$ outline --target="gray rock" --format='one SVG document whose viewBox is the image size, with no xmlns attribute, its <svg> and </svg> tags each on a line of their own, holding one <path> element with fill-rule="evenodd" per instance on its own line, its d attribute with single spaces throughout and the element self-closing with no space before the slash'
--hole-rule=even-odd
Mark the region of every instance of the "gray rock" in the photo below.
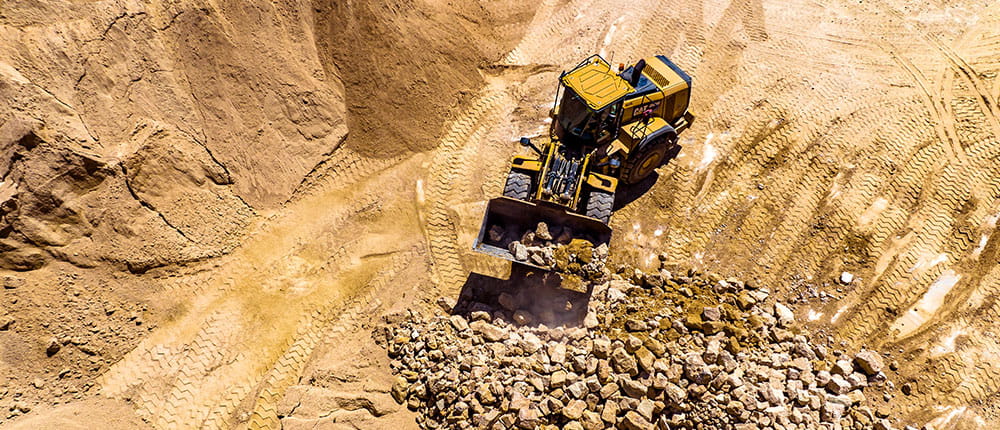
<svg viewBox="0 0 1000 430">
<path fill-rule="evenodd" d="M 529 257 L 530 262 L 538 266 L 542 266 L 543 267 L 547 265 L 547 263 L 541 249 L 538 249 L 533 252 L 529 251 L 530 256 Z"/>
<path fill-rule="evenodd" d="M 809 404 L 811 400 L 812 396 L 810 392 L 806 390 L 798 390 L 795 394 L 794 399 L 795 403 L 800 406 L 805 406 Z"/>
<path fill-rule="evenodd" d="M 845 411 L 845 406 L 838 403 L 828 402 L 822 406 L 820 417 L 822 422 L 831 423 L 839 422 Z"/>
<path fill-rule="evenodd" d="M 591 329 L 595 328 L 599 325 L 599 321 L 595 312 L 588 312 L 584 319 L 584 325 L 587 329 Z M 585 428 L 587 423 L 584 423 Z"/>
<path fill-rule="evenodd" d="M 508 410 L 515 410 L 519 411 L 528 407 L 531 406 L 531 401 L 521 393 L 516 391 L 510 395 L 509 405 Z"/>
<path fill-rule="evenodd" d="M 540 413 L 538 409 L 534 407 L 526 407 L 519 410 L 517 416 L 517 427 L 524 429 L 529 429 L 533 430 L 538 428 L 542 423 Z"/>
<path fill-rule="evenodd" d="M 643 341 L 643 345 L 651 352 L 657 357 L 663 357 L 666 352 L 666 348 L 664 344 L 658 340 L 652 337 L 648 337 Z"/>
<path fill-rule="evenodd" d="M 840 375 L 845 377 L 851 374 L 854 370 L 852 363 L 848 360 L 837 360 L 834 364 L 830 372 L 831 374 L 836 375 Z"/>
<path fill-rule="evenodd" d="M 617 421 L 618 407 L 618 403 L 611 401 L 605 403 L 601 413 L 601 419 L 606 422 L 613 425 Z"/>
<path fill-rule="evenodd" d="M 469 325 L 465 318 L 460 315 L 452 315 L 449 317 L 449 321 L 455 330 L 461 332 L 469 329 Z"/>
<path fill-rule="evenodd" d="M 829 371 L 820 371 L 815 373 L 815 381 L 817 385 L 822 387 L 827 385 L 830 381 L 832 376 Z"/>
<path fill-rule="evenodd" d="M 653 417 L 654 411 L 655 406 L 653 401 L 647 398 L 640 401 L 638 406 L 636 407 L 636 411 L 644 418 L 648 421 L 653 421 Z"/>
<path fill-rule="evenodd" d="M 783 390 L 771 387 L 765 387 L 762 391 L 765 400 L 772 405 L 780 405 L 784 404 L 786 399 Z"/>
<path fill-rule="evenodd" d="M 863 388 L 868 386 L 868 382 L 866 377 L 860 373 L 854 372 L 849 375 L 846 379 L 851 386 L 851 390 Z"/>
<path fill-rule="evenodd" d="M 605 425 L 599 414 L 591 410 L 584 411 L 580 421 L 582 426 L 586 430 L 601 430 L 605 428 Z"/>
<path fill-rule="evenodd" d="M 557 364 L 562 364 L 566 362 L 566 345 L 562 343 L 553 343 L 549 345 L 547 352 L 550 358 L 550 362 Z"/>
<path fill-rule="evenodd" d="M 881 357 L 875 351 L 867 350 L 863 350 L 856 354 L 853 362 L 867 375 L 871 376 L 880 373 L 884 366 Z"/>
<path fill-rule="evenodd" d="M 655 361 L 655 356 L 647 349 L 644 346 L 635 351 L 634 355 L 637 360 L 639 367 L 644 371 L 648 373 L 653 373 L 653 365 Z"/>
<path fill-rule="evenodd" d="M 790 308 L 779 302 L 776 302 L 774 306 L 774 314 L 778 321 L 779 326 L 783 327 L 787 327 L 794 323 L 795 318 L 794 314 Z"/>
<path fill-rule="evenodd" d="M 645 322 L 641 320 L 630 319 L 626 321 L 625 327 L 627 331 L 633 332 L 637 332 L 646 331 L 647 327 Z"/>
<path fill-rule="evenodd" d="M 891 422 L 886 419 L 883 418 L 875 422 L 874 426 L 874 430 L 894 430 L 894 428 L 891 423 Z"/>
<path fill-rule="evenodd" d="M 496 242 L 501 242 L 505 235 L 505 230 L 501 226 L 497 225 L 493 225 L 489 230 L 489 237 L 491 241 Z"/>
<path fill-rule="evenodd" d="M 684 360 L 684 376 L 689 380 L 698 384 L 707 384 L 713 376 L 708 366 L 707 366 L 702 358 L 701 354 L 695 353 L 690 353 L 685 355 Z"/>
<path fill-rule="evenodd" d="M 663 391 L 666 398 L 671 404 L 676 405 L 680 405 L 687 397 L 687 391 L 677 385 L 669 382 Z"/>
<path fill-rule="evenodd" d="M 595 356 L 599 358 L 607 358 L 611 350 L 611 342 L 609 338 L 603 337 L 598 337 L 593 340 L 592 345 L 592 351 Z"/>
<path fill-rule="evenodd" d="M 406 400 L 407 394 L 410 384 L 405 378 L 401 377 L 397 377 L 394 382 L 390 390 L 390 393 L 393 399 L 399 404 L 403 404 Z"/>
<path fill-rule="evenodd" d="M 664 373 L 667 377 L 669 381 L 675 384 L 680 384 L 682 375 L 684 374 L 684 367 L 680 364 L 675 363 L 670 365 L 670 366 Z"/>
<path fill-rule="evenodd" d="M 586 410 L 587 406 L 586 402 L 579 400 L 572 400 L 565 406 L 561 409 L 561 414 L 568 419 L 572 420 L 576 420 L 581 418 L 583 414 L 584 410 Z"/>
<path fill-rule="evenodd" d="M 550 375 L 550 379 L 549 384 L 553 389 L 560 388 L 564 386 L 567 380 L 567 373 L 562 370 L 557 370 Z"/>
<path fill-rule="evenodd" d="M 550 234 L 548 225 L 543 222 L 539 222 L 536 228 L 535 233 L 535 238 L 541 240 L 547 241 L 553 239 L 552 235 Z"/>
<path fill-rule="evenodd" d="M 624 300 L 627 296 L 625 293 L 618 289 L 610 286 L 607 290 L 607 298 L 609 303 L 613 304 Z"/>
<path fill-rule="evenodd" d="M 603 388 L 602 383 L 598 380 L 596 376 L 591 376 L 583 380 L 589 392 L 593 393 L 597 392 Z"/>
<path fill-rule="evenodd" d="M 603 399 L 607 399 L 614 395 L 618 393 L 619 389 L 619 384 L 612 382 L 604 385 L 599 391 L 599 396 Z"/>
<path fill-rule="evenodd" d="M 519 241 L 514 241 L 509 245 L 509 249 L 512 254 L 517 261 L 527 261 L 529 255 L 527 247 Z"/>
<path fill-rule="evenodd" d="M 631 334 L 626 338 L 625 347 L 628 352 L 634 352 L 643 346 L 643 341 L 639 338 Z"/>
<path fill-rule="evenodd" d="M 544 344 L 539 337 L 530 332 L 526 332 L 521 335 L 522 338 L 518 345 L 528 354 L 533 354 L 538 351 L 542 348 Z"/>
<path fill-rule="evenodd" d="M 497 342 L 506 339 L 508 334 L 507 330 L 481 320 L 478 320 L 468 324 L 473 331 L 482 335 L 484 339 L 493 342 Z"/>
<path fill-rule="evenodd" d="M 597 379 L 603 383 L 607 383 L 611 380 L 612 371 L 611 366 L 608 361 L 604 360 L 599 360 L 596 372 Z"/>
<path fill-rule="evenodd" d="M 845 272 L 842 272 L 839 278 L 840 283 L 847 285 L 853 282 L 854 279 L 854 275 L 848 272 L 844 271 Z"/>
<path fill-rule="evenodd" d="M 515 323 L 519 325 L 528 325 L 534 322 L 535 320 L 534 316 L 530 313 L 523 310 L 519 310 L 514 313 L 512 317 Z"/>
<path fill-rule="evenodd" d="M 830 383 L 826 384 L 826 389 L 835 394 L 847 394 L 848 391 L 851 391 L 851 383 L 846 380 L 842 375 L 834 375 L 830 379 Z"/>
<path fill-rule="evenodd" d="M 768 299 L 769 295 L 768 291 L 762 289 L 760 290 L 753 290 L 747 292 L 758 302 L 763 302 Z"/>
<path fill-rule="evenodd" d="M 721 318 L 721 311 L 719 307 L 706 307 L 703 309 L 702 316 L 703 320 L 708 321 L 719 321 Z"/>
<path fill-rule="evenodd" d="M 866 402 L 866 397 L 863 392 L 859 389 L 851 392 L 846 395 L 850 400 L 850 404 L 862 404 Z"/>
<path fill-rule="evenodd" d="M 651 430 L 654 428 L 652 423 L 644 418 L 644 417 L 635 411 L 629 411 L 624 416 L 620 424 L 621 428 L 628 430 Z"/>
<path fill-rule="evenodd" d="M 582 399 L 585 395 L 589 393 L 589 389 L 584 381 L 579 381 L 569 385 L 566 389 L 566 392 L 572 397 L 578 399 Z"/>
<path fill-rule="evenodd" d="M 601 261 L 606 260 L 609 255 L 609 247 L 605 242 L 594 248 L 594 257 Z"/>
<path fill-rule="evenodd" d="M 646 385 L 638 381 L 633 380 L 628 378 L 619 381 L 621 384 L 621 390 L 628 396 L 634 398 L 640 398 L 646 395 L 648 389 Z"/>
<path fill-rule="evenodd" d="M 705 363 L 715 363 L 718 361 L 719 355 L 721 351 L 721 342 L 717 339 L 712 339 L 707 343 L 705 351 L 703 355 L 703 359 Z"/>
<path fill-rule="evenodd" d="M 61 350 L 61 345 L 58 340 L 54 336 L 47 341 L 46 351 L 45 351 L 47 356 L 51 357 L 57 353 Z"/>
<path fill-rule="evenodd" d="M 625 373 L 633 376 L 638 374 L 638 367 L 636 359 L 623 348 L 619 347 L 614 350 L 611 355 L 611 364 L 615 371 L 619 373 Z"/>
<path fill-rule="evenodd" d="M 651 379 L 650 383 L 651 387 L 657 390 L 662 390 L 667 387 L 670 382 L 664 374 L 660 373 L 656 373 Z"/>
<path fill-rule="evenodd" d="M 588 336 L 588 332 L 585 328 L 581 327 L 573 327 L 565 329 L 565 335 L 569 340 L 573 341 L 577 341 L 582 339 Z"/>
</svg>

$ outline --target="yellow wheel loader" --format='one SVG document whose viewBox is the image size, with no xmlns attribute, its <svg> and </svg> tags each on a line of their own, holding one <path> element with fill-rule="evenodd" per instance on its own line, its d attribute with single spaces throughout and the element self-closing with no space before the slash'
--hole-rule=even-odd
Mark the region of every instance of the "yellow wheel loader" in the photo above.
<svg viewBox="0 0 1000 430">
<path fill-rule="evenodd" d="M 562 240 L 583 239 L 596 246 L 609 243 L 611 236 L 610 220 L 616 191 L 620 183 L 635 184 L 647 178 L 666 160 L 668 153 L 678 145 L 678 134 L 690 126 L 694 118 L 688 111 L 692 78 L 663 55 L 640 60 L 626 69 L 623 64 L 613 70 L 612 65 L 598 55 L 593 55 L 568 72 L 561 74 L 551 115 L 552 120 L 547 141 L 538 146 L 526 137 L 520 143 L 534 150 L 535 156 L 516 156 L 512 161 L 502 196 L 489 201 L 482 225 L 474 246 L 476 251 L 546 270 L 551 269 L 515 257 L 508 245 L 543 222 L 561 232 Z"/>
</svg>

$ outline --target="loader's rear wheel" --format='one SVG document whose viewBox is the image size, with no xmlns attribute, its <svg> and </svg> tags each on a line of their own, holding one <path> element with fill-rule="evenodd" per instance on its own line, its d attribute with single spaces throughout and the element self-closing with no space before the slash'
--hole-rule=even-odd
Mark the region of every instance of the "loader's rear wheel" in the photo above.
<svg viewBox="0 0 1000 430">
<path fill-rule="evenodd" d="M 508 175 L 503 194 L 506 197 L 522 200 L 527 200 L 530 190 L 531 180 L 531 176 L 525 173 L 516 171 L 511 171 Z"/>
<path fill-rule="evenodd" d="M 649 177 L 664 161 L 670 142 L 666 139 L 660 139 L 647 145 L 636 153 L 631 155 L 624 165 L 621 177 L 626 184 L 635 184 Z"/>
<path fill-rule="evenodd" d="M 614 194 L 606 191 L 598 190 L 594 190 L 589 193 L 586 209 L 586 215 L 589 217 L 595 218 L 601 221 L 605 224 L 609 223 L 610 218 L 614 201 Z"/>
</svg>

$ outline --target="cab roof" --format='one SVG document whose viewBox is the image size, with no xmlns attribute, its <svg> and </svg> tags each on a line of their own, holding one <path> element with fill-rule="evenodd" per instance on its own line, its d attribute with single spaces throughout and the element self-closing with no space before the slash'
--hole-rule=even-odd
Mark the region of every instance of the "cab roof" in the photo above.
<svg viewBox="0 0 1000 430">
<path fill-rule="evenodd" d="M 564 74 L 561 78 L 561 82 L 567 87 L 572 89 L 586 104 L 591 110 L 598 111 L 631 93 L 635 90 L 631 85 L 611 70 L 611 65 L 597 54 L 589 58 L 572 70 Z"/>
</svg>

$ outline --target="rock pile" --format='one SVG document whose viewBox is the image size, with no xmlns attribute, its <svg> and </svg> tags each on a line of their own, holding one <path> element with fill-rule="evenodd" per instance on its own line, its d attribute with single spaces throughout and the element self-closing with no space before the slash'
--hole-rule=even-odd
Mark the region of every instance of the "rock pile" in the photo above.
<svg viewBox="0 0 1000 430">
<path fill-rule="evenodd" d="M 675 277 L 663 270 L 658 274 L 611 275 L 611 280 L 595 286 L 586 316 L 580 326 L 558 327 L 519 325 L 507 311 L 488 311 L 483 304 L 467 315 L 439 315 L 427 317 L 412 313 L 395 317 L 382 333 L 398 378 L 391 392 L 396 400 L 421 413 L 417 421 L 423 428 L 556 429 L 762 429 L 830 429 L 893 428 L 884 410 L 871 407 L 867 398 L 873 391 L 881 398 L 888 386 L 880 354 L 864 350 L 852 356 L 815 342 L 796 330 L 794 313 L 785 305 L 772 301 L 766 289 L 753 288 L 733 280 L 722 280 L 696 275 Z"/>
<path fill-rule="evenodd" d="M 509 241 L 506 246 L 516 261 L 532 264 L 536 266 L 555 269 L 560 272 L 578 275 L 584 279 L 597 280 L 603 275 L 608 255 L 608 244 L 601 244 L 595 247 L 592 243 L 584 239 L 574 238 L 573 232 L 568 227 L 549 227 L 545 222 L 539 222 L 535 230 L 526 231 L 518 240 Z M 489 231 L 490 241 L 504 243 L 505 236 L 510 233 L 497 226 L 493 226 Z"/>
</svg>

